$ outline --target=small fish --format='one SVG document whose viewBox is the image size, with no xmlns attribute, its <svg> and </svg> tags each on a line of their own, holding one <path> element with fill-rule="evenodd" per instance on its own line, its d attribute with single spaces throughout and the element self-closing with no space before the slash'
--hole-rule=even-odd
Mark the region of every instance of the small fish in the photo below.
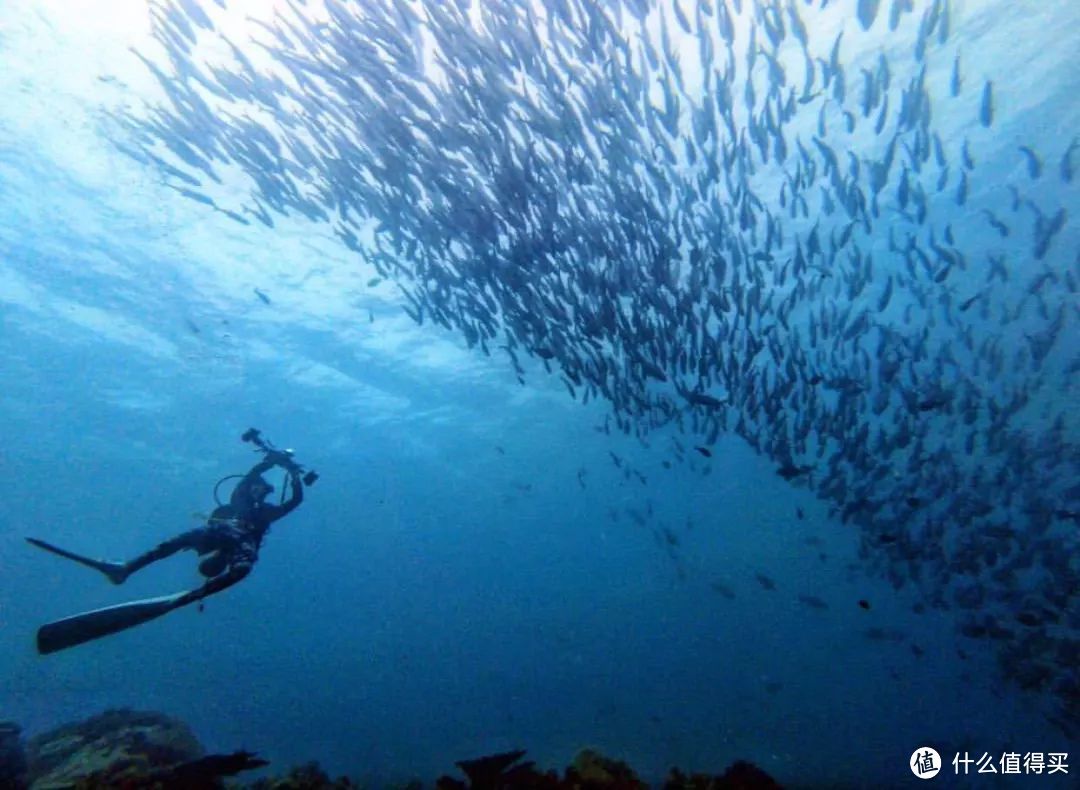
<svg viewBox="0 0 1080 790">
<path fill-rule="evenodd" d="M 179 188 L 173 187 L 182 195 L 205 205 L 215 208 L 217 208 L 215 201 L 211 198 L 201 193 L 184 188 Z"/>
<path fill-rule="evenodd" d="M 966 204 L 968 193 L 968 184 L 966 172 L 961 172 L 960 180 L 957 186 L 955 197 L 955 201 L 957 205 L 962 206 Z"/>
<path fill-rule="evenodd" d="M 805 511 L 800 507 L 796 507 L 796 515 L 799 520 L 803 520 L 805 517 Z"/>
<path fill-rule="evenodd" d="M 1080 138 L 1074 138 L 1070 145 L 1063 154 L 1059 167 L 1060 178 L 1066 183 L 1072 183 L 1074 172 L 1072 162 L 1072 153 L 1080 144 Z"/>
<path fill-rule="evenodd" d="M 1040 159 L 1034 150 L 1030 146 L 1023 145 L 1018 148 L 1026 156 L 1029 175 L 1032 179 L 1037 179 L 1041 176 L 1042 168 L 1042 164 Z"/>
<path fill-rule="evenodd" d="M 695 446 L 695 450 L 703 456 L 707 458 L 712 458 L 712 452 L 707 448 L 703 446 Z"/>
<path fill-rule="evenodd" d="M 200 334 L 201 332 L 200 328 L 189 318 L 184 318 L 185 322 L 190 331 L 195 334 Z"/>
<path fill-rule="evenodd" d="M 857 7 L 857 16 L 860 24 L 864 30 L 869 30 L 875 20 L 880 4 L 880 0 L 859 0 Z"/>
<path fill-rule="evenodd" d="M 1009 228 L 992 212 L 988 209 L 983 208 L 982 211 L 987 218 L 987 220 L 994 229 L 998 232 L 1001 237 L 1008 237 L 1010 232 Z"/>
<path fill-rule="evenodd" d="M 372 288 L 378 285 L 382 282 L 382 277 L 375 277 L 366 282 L 366 287 Z"/>
<path fill-rule="evenodd" d="M 682 393 L 688 402 L 694 405 L 700 405 L 709 408 L 717 409 L 722 407 L 727 403 L 726 399 L 722 400 L 701 392 L 691 392 L 687 391 Z"/>
<path fill-rule="evenodd" d="M 723 597 L 729 600 L 734 600 L 736 596 L 735 592 L 727 585 L 719 581 L 715 581 L 710 584 L 711 589 L 719 594 Z"/>
<path fill-rule="evenodd" d="M 820 610 L 826 610 L 829 608 L 826 602 L 816 596 L 800 594 L 797 599 L 802 603 L 812 608 Z"/>
<path fill-rule="evenodd" d="M 1035 230 L 1036 242 L 1034 253 L 1037 260 L 1043 259 L 1053 238 L 1059 233 L 1064 226 L 1066 218 L 1065 208 L 1061 208 L 1048 221 L 1041 213 L 1037 218 Z"/>
<path fill-rule="evenodd" d="M 771 578 L 759 572 L 755 572 L 755 578 L 764 589 L 769 590 L 776 590 L 776 584 Z"/>
<path fill-rule="evenodd" d="M 979 292 L 960 303 L 959 308 L 959 312 L 964 312 L 970 308 L 983 294 L 983 290 Z M 914 499 L 913 497 L 908 499 Z"/>
<path fill-rule="evenodd" d="M 264 292 L 257 288 L 254 288 L 253 290 L 255 294 L 264 304 L 268 305 L 272 304 L 270 299 Z"/>
<path fill-rule="evenodd" d="M 801 466 L 788 463 L 781 467 L 777 470 L 777 474 L 786 480 L 791 480 L 797 477 L 807 474 L 813 470 L 813 466 Z"/>
<path fill-rule="evenodd" d="M 233 220 L 247 226 L 250 226 L 250 221 L 241 215 L 227 209 L 222 209 L 218 206 L 218 211 Z"/>
<path fill-rule="evenodd" d="M 1006 184 L 1007 187 L 1010 193 L 1011 199 L 1010 209 L 1015 212 L 1018 211 L 1022 201 L 1019 191 L 1013 184 Z"/>
<path fill-rule="evenodd" d="M 994 111 L 992 82 L 988 80 L 984 85 L 980 106 L 980 121 L 983 127 L 989 128 L 992 124 Z"/>
<path fill-rule="evenodd" d="M 950 401 L 946 398 L 938 396 L 933 396 L 917 401 L 915 405 L 918 411 L 922 412 L 935 411 L 949 405 Z"/>
<path fill-rule="evenodd" d="M 861 599 L 857 602 L 859 607 L 865 610 L 869 610 L 871 607 L 869 602 L 865 599 Z"/>
</svg>

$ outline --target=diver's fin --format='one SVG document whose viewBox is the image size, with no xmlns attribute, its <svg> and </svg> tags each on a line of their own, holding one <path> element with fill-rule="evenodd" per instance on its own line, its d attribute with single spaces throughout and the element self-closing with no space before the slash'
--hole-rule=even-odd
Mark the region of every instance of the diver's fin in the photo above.
<svg viewBox="0 0 1080 790">
<path fill-rule="evenodd" d="M 49 543 L 35 538 L 27 537 L 24 539 L 29 543 L 56 555 L 69 559 L 95 569 L 101 570 L 103 566 L 108 566 L 108 563 L 71 552 Z"/>
<path fill-rule="evenodd" d="M 116 583 L 120 583 L 123 579 L 116 576 L 123 570 L 123 564 L 94 559 L 71 552 L 41 540 L 35 538 L 25 537 L 27 542 L 49 552 L 74 561 L 103 573 Z"/>
<path fill-rule="evenodd" d="M 42 626 L 37 632 L 37 650 L 42 655 L 55 652 L 130 628 L 161 616 L 186 603 L 185 597 L 189 594 L 184 592 L 171 595 L 125 603 L 74 615 Z"/>
</svg>

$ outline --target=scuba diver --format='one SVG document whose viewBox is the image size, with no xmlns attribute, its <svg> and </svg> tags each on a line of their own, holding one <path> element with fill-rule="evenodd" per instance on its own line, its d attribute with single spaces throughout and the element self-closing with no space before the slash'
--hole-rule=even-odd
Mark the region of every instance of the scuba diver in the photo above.
<svg viewBox="0 0 1080 790">
<path fill-rule="evenodd" d="M 220 484 L 234 477 L 240 477 L 227 504 L 219 504 L 202 527 L 182 533 L 128 562 L 96 560 L 70 552 L 35 538 L 25 538 L 31 544 L 99 571 L 115 584 L 121 584 L 136 571 L 183 550 L 194 550 L 200 556 L 199 571 L 207 580 L 201 587 L 174 595 L 123 604 L 77 615 L 43 626 L 38 633 L 39 653 L 54 652 L 134 626 L 228 588 L 247 577 L 257 559 L 260 546 L 271 525 L 291 512 L 303 502 L 305 486 L 313 485 L 319 477 L 313 470 L 307 471 L 294 460 L 290 450 L 278 450 L 253 427 L 241 436 L 242 441 L 252 443 L 265 457 L 244 475 L 233 475 L 220 479 L 213 490 L 217 502 Z M 274 467 L 282 468 L 286 473 L 290 489 L 289 497 L 276 504 L 265 500 L 276 489 L 262 475 Z"/>
</svg>

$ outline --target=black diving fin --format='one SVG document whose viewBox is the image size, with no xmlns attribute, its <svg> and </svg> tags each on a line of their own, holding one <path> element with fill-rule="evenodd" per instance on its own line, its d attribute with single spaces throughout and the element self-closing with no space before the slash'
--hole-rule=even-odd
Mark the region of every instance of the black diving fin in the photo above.
<svg viewBox="0 0 1080 790">
<path fill-rule="evenodd" d="M 63 557 L 99 571 L 107 576 L 115 583 L 119 583 L 115 576 L 124 567 L 118 563 L 98 560 L 74 553 L 44 541 L 35 538 L 25 537 L 26 541 L 31 544 L 56 555 Z"/>
<path fill-rule="evenodd" d="M 190 593 L 184 592 L 171 595 L 120 604 L 74 615 L 42 626 L 37 632 L 37 650 L 42 655 L 59 651 L 136 626 L 161 616 L 191 601 Z"/>
</svg>

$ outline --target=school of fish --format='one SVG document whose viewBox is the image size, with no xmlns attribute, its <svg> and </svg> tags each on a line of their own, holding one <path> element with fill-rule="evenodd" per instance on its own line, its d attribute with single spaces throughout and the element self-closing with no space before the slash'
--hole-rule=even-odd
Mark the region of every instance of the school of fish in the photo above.
<svg viewBox="0 0 1080 790">
<path fill-rule="evenodd" d="M 826 500 L 840 520 L 859 528 L 863 561 L 898 587 L 914 585 L 927 606 L 953 610 L 964 638 L 991 640 L 1005 676 L 1050 700 L 1047 717 L 1068 735 L 1080 733 L 1080 449 L 1072 393 L 1080 363 L 1077 329 L 1080 252 L 1066 244 L 1069 206 L 1044 194 L 1075 196 L 1078 140 L 1037 140 L 1011 149 L 1019 166 L 1008 180 L 978 167 L 1000 115 L 994 80 L 965 74 L 949 0 L 859 0 L 829 36 L 810 35 L 837 9 L 825 0 L 552 0 L 537 4 L 500 0 L 290 0 L 242 48 L 216 28 L 221 0 L 155 0 L 155 51 L 138 53 L 159 81 L 165 101 L 118 115 L 123 151 L 159 170 L 172 188 L 241 223 L 267 225 L 285 213 L 332 225 L 345 246 L 402 289 L 410 316 L 455 330 L 486 355 L 505 355 L 524 384 L 526 356 L 561 378 L 571 398 L 607 400 L 612 428 L 643 437 L 660 426 L 675 426 L 704 457 L 721 433 L 735 433 L 774 463 L 778 475 Z M 962 103 L 971 123 L 944 133 L 934 119 L 947 102 Z M 231 205 L 220 186 L 240 173 L 251 188 L 241 205 Z M 870 29 L 888 34 L 889 54 L 859 45 Z"/>
</svg>

